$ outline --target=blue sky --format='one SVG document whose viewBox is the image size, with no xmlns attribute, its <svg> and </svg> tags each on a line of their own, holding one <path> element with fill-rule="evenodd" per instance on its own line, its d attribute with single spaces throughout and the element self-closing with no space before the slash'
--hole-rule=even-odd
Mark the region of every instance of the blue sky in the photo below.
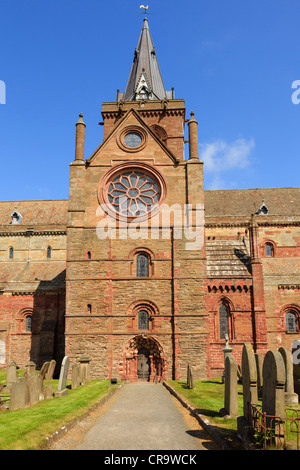
<svg viewBox="0 0 300 470">
<path fill-rule="evenodd" d="M 205 188 L 210 189 L 222 189 L 299 186 L 299 157 L 300 105 L 292 103 L 292 83 L 300 78 L 300 40 L 299 36 L 300 0 L 294 0 L 151 0 L 147 2 L 90 0 L 0 0 L 1 14 L 1 51 L 0 84 L 5 83 L 6 103 L 0 105 L 0 153 L 2 170 L 0 192 L 0 200 L 41 199 L 68 199 L 69 163 L 74 160 L 75 126 L 79 113 L 83 112 L 86 125 L 86 157 L 90 156 L 101 142 L 103 129 L 98 124 L 101 119 L 101 102 L 115 100 L 117 89 L 125 90 L 143 19 L 140 4 L 149 5 L 149 24 L 166 89 L 175 88 L 175 97 L 185 99 L 188 118 L 192 109 L 198 122 L 200 156 L 205 162 Z"/>
</svg>

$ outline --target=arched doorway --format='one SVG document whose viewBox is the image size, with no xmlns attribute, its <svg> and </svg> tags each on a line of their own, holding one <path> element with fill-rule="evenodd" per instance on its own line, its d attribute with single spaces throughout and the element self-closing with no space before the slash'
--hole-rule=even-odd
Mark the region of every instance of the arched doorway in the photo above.
<svg viewBox="0 0 300 470">
<path fill-rule="evenodd" d="M 120 372 L 122 380 L 127 381 L 136 381 L 140 380 L 153 382 L 165 379 L 166 371 L 166 362 L 163 350 L 160 344 L 153 337 L 149 336 L 138 335 L 131 339 L 126 345 L 123 351 L 120 367 Z"/>
</svg>

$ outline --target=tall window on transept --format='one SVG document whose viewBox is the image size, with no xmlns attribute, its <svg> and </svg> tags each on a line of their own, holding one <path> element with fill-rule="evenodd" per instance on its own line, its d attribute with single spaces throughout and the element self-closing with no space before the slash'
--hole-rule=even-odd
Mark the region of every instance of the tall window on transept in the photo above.
<svg viewBox="0 0 300 470">
<path fill-rule="evenodd" d="M 141 253 L 137 255 L 136 260 L 136 276 L 139 277 L 149 277 L 149 259 L 148 255 L 144 253 Z"/>
<path fill-rule="evenodd" d="M 297 330 L 297 319 L 295 313 L 291 312 L 287 312 L 286 317 L 286 331 L 289 332 L 296 332 Z"/>
<path fill-rule="evenodd" d="M 149 328 L 149 315 L 147 311 L 145 310 L 140 310 L 138 313 L 138 329 L 141 330 L 148 330 Z"/>
<path fill-rule="evenodd" d="M 9 259 L 13 259 L 14 257 L 14 251 L 13 247 L 10 247 L 9 250 Z"/>
<path fill-rule="evenodd" d="M 225 339 L 225 334 L 229 335 L 229 322 L 228 307 L 226 303 L 222 302 L 219 308 L 219 323 L 220 339 Z"/>
<path fill-rule="evenodd" d="M 51 258 L 52 250 L 50 246 L 48 246 L 47 249 L 47 259 L 50 259 Z"/>
</svg>

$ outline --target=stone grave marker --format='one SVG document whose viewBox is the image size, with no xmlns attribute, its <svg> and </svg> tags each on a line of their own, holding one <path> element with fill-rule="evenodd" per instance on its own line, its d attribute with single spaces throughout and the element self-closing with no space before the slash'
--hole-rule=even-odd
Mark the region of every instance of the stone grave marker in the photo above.
<svg viewBox="0 0 300 470">
<path fill-rule="evenodd" d="M 243 347 L 242 356 L 242 372 L 243 394 L 243 398 L 244 418 L 248 421 L 249 413 L 249 405 L 253 404 L 258 405 L 257 384 L 257 372 L 255 358 L 253 348 L 250 343 L 245 343 Z"/>
<path fill-rule="evenodd" d="M 30 406 L 30 397 L 28 384 L 26 375 L 24 378 L 24 376 L 19 378 L 13 384 L 12 382 L 11 388 L 9 408 L 11 410 L 17 410 L 15 409 L 25 408 Z"/>
<path fill-rule="evenodd" d="M 90 358 L 86 355 L 84 355 L 79 358 L 80 368 L 81 384 L 83 384 L 89 381 L 90 379 Z"/>
<path fill-rule="evenodd" d="M 53 378 L 53 377 L 56 365 L 56 361 L 55 360 L 51 360 L 49 364 L 49 366 L 45 376 L 45 379 L 46 381 L 54 379 Z"/>
<path fill-rule="evenodd" d="M 238 394 L 237 383 L 238 379 L 237 374 L 237 367 L 235 359 L 233 356 L 227 356 L 225 360 L 225 383 L 224 404 L 224 408 L 227 415 L 231 418 L 236 418 L 239 416 L 238 405 Z"/>
<path fill-rule="evenodd" d="M 69 368 L 69 356 L 65 356 L 62 361 L 60 373 L 58 386 L 57 390 L 55 393 L 55 397 L 60 397 L 67 394 L 69 392 L 66 388 L 67 379 Z"/>
<path fill-rule="evenodd" d="M 79 387 L 81 383 L 80 368 L 80 364 L 76 362 L 76 363 L 73 364 L 72 369 L 72 378 L 71 376 L 72 384 L 72 389 L 75 389 Z"/>
<path fill-rule="evenodd" d="M 285 401 L 286 405 L 297 405 L 298 403 L 298 394 L 294 393 L 294 387 L 293 368 L 292 353 L 289 349 L 285 347 L 281 347 L 278 351 L 282 356 L 284 361 L 285 367 L 285 376 L 286 380 L 285 389 Z"/>
<path fill-rule="evenodd" d="M 45 362 L 45 364 L 44 362 L 40 371 L 41 374 L 43 378 L 44 379 L 46 375 L 50 365 L 50 362 Z"/>
<path fill-rule="evenodd" d="M 16 362 L 12 361 L 8 363 L 6 371 L 6 387 L 9 388 L 11 387 L 13 383 L 17 381 L 18 377 L 17 368 Z"/>
<path fill-rule="evenodd" d="M 277 351 L 268 351 L 264 358 L 263 367 L 263 385 L 262 408 L 262 412 L 267 414 L 266 424 L 269 428 L 274 429 L 275 439 L 277 442 L 283 439 L 283 424 L 280 418 L 284 418 L 285 412 L 285 387 L 286 377 L 284 360 L 281 354 Z M 279 419 L 275 419 L 274 417 L 279 417 Z"/>
<path fill-rule="evenodd" d="M 28 376 L 33 375 L 31 374 L 35 374 L 36 368 L 36 364 L 34 362 L 30 361 L 29 363 L 25 365 L 25 371 L 27 372 Z"/>
</svg>

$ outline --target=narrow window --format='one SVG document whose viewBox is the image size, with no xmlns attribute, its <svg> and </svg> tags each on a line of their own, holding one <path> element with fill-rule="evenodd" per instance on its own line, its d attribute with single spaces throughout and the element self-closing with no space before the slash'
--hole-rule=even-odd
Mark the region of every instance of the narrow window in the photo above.
<svg viewBox="0 0 300 470">
<path fill-rule="evenodd" d="M 225 339 L 225 335 L 229 333 L 228 324 L 228 308 L 226 304 L 224 303 L 222 303 L 219 308 L 219 319 L 220 335 L 220 339 Z"/>
<path fill-rule="evenodd" d="M 32 316 L 28 315 L 27 317 L 26 315 L 26 320 L 25 331 L 30 332 L 32 331 Z"/>
<path fill-rule="evenodd" d="M 14 251 L 13 247 L 10 247 L 9 250 L 9 259 L 13 259 L 14 255 Z"/>
<path fill-rule="evenodd" d="M 149 316 L 147 311 L 143 310 L 140 310 L 138 314 L 138 329 L 141 330 L 148 330 L 149 328 Z"/>
<path fill-rule="evenodd" d="M 296 315 L 292 312 L 288 312 L 286 315 L 286 331 L 291 332 L 296 332 L 297 329 L 296 324 Z"/>
<path fill-rule="evenodd" d="M 91 257 L 91 253 L 89 250 L 87 253 L 87 259 L 89 259 L 90 261 Z"/>
<path fill-rule="evenodd" d="M 149 277 L 149 259 L 147 255 L 143 253 L 142 253 L 138 255 L 136 259 L 136 273 L 137 277 Z"/>
<path fill-rule="evenodd" d="M 274 252 L 273 247 L 273 245 L 271 243 L 267 243 L 265 246 L 265 253 L 267 257 L 272 257 Z"/>
<path fill-rule="evenodd" d="M 93 305 L 89 304 L 87 306 L 87 312 L 90 313 L 92 312 L 92 306 Z"/>
<path fill-rule="evenodd" d="M 51 258 L 51 254 L 52 250 L 50 246 L 48 246 L 47 249 L 47 259 L 50 259 Z"/>
</svg>

